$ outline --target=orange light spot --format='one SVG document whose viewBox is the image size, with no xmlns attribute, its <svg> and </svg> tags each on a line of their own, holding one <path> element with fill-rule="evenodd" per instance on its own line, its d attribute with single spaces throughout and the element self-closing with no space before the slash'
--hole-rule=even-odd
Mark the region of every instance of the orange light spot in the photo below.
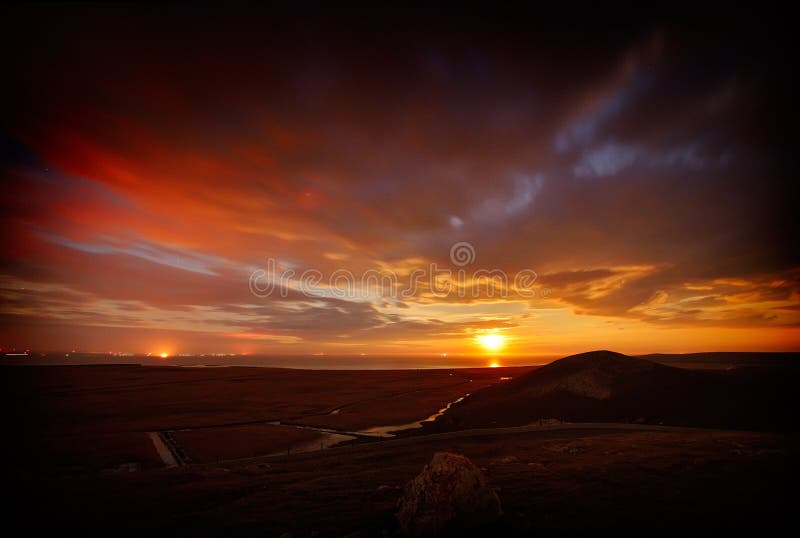
<svg viewBox="0 0 800 538">
<path fill-rule="evenodd" d="M 501 350 L 505 345 L 505 337 L 502 335 L 495 332 L 488 332 L 490 333 L 479 334 L 476 338 L 478 344 L 486 350 L 494 352 Z"/>
</svg>

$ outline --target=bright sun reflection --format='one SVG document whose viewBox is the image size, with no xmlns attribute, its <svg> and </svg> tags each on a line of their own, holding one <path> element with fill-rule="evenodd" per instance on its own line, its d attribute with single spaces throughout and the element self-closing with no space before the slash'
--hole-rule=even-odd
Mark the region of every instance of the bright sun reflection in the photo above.
<svg viewBox="0 0 800 538">
<path fill-rule="evenodd" d="M 159 354 L 160 358 L 165 359 L 169 357 L 168 353 L 164 352 L 163 352 Z"/>
<path fill-rule="evenodd" d="M 491 333 L 483 334 L 477 336 L 477 342 L 485 349 L 489 351 L 497 351 L 503 348 L 505 344 L 505 337 L 499 334 Z"/>
</svg>

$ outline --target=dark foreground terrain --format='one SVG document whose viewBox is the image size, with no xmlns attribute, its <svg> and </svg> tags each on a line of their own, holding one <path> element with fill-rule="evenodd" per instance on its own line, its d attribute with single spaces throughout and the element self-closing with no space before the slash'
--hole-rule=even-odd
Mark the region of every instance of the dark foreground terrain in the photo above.
<svg viewBox="0 0 800 538">
<path fill-rule="evenodd" d="M 786 435 L 706 430 L 665 432 L 598 429 L 436 440 L 417 438 L 361 445 L 296 456 L 126 473 L 106 473 L 63 476 L 25 472 L 15 487 L 15 501 L 34 511 L 19 522 L 26 531 L 100 528 L 111 532 L 122 531 L 180 535 L 249 534 L 276 536 L 288 531 L 294 536 L 392 535 L 396 530 L 395 505 L 404 484 L 415 476 L 438 450 L 462 453 L 483 469 L 492 487 L 497 488 L 505 516 L 485 532 L 502 535 L 583 533 L 663 535 L 734 532 L 767 532 L 791 523 L 798 452 L 795 438 Z"/>
<path fill-rule="evenodd" d="M 203 462 L 255 456 L 290 450 L 323 437 L 319 433 L 274 425 L 275 421 L 344 430 L 358 430 L 375 426 L 411 423 L 427 417 L 458 398 L 527 371 L 530 367 L 433 370 L 337 371 L 241 367 L 219 368 L 190 368 L 125 365 L 83 366 L 12 366 L 0 368 L 0 382 L 5 434 L 15 442 L 2 448 L 22 467 L 48 468 L 55 472 L 103 472 L 131 466 L 144 468 L 163 465 L 148 434 L 154 432 L 169 432 L 189 460 Z"/>
<path fill-rule="evenodd" d="M 375 372 L 232 368 L 214 370 L 121 366 L 2 368 L 5 442 L 2 461 L 5 490 L 10 493 L 3 507 L 4 528 L 16 532 L 100 530 L 117 534 L 195 535 L 389 536 L 397 534 L 396 505 L 404 487 L 438 451 L 463 454 L 481 469 L 502 503 L 503 517 L 476 532 L 487 535 L 573 534 L 660 535 L 775 531 L 792 523 L 798 442 L 790 412 L 774 408 L 790 396 L 774 390 L 767 406 L 743 416 L 757 428 L 745 428 L 741 420 L 724 426 L 707 424 L 726 408 L 735 414 L 742 404 L 720 399 L 736 396 L 729 387 L 747 391 L 794 381 L 794 366 L 779 364 L 744 382 L 738 377 L 706 377 L 711 374 L 736 375 L 723 369 L 678 369 L 604 352 L 592 355 L 571 357 L 540 369 L 493 369 Z M 294 448 L 323 439 L 321 431 L 296 428 L 293 424 L 350 432 L 388 424 L 401 424 L 424 418 L 467 393 L 472 394 L 429 426 L 394 439 L 354 438 L 346 445 L 301 454 Z M 150 436 L 167 431 L 179 460 L 169 468 Z M 705 404 L 705 411 L 670 416 L 694 424 L 661 425 L 668 411 L 684 413 L 692 407 L 669 401 Z M 540 418 L 580 419 L 591 423 L 537 422 Z M 724 387 L 701 394 L 703 382 Z M 742 401 L 753 402 L 752 392 L 741 392 Z M 535 422 L 519 429 L 497 427 Z"/>
</svg>

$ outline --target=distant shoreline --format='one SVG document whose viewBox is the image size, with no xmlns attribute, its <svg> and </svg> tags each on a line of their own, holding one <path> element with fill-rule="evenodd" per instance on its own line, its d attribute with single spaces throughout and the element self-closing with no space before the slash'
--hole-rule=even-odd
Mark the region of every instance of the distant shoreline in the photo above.
<svg viewBox="0 0 800 538">
<path fill-rule="evenodd" d="M 91 366 L 108 365 L 123 366 L 168 366 L 186 368 L 216 368 L 245 367 L 308 370 L 344 370 L 359 371 L 461 369 L 497 367 L 542 366 L 562 357 L 560 356 L 400 356 L 374 355 L 357 356 L 345 355 L 305 356 L 236 355 L 214 356 L 192 355 L 164 358 L 141 355 L 122 356 L 99 353 L 61 353 L 31 353 L 27 355 L 0 355 L 0 366 Z M 796 360 L 800 365 L 800 352 L 701 352 L 700 353 L 668 354 L 661 353 L 634 355 L 644 359 L 666 364 L 715 369 L 729 367 L 762 366 Z"/>
</svg>

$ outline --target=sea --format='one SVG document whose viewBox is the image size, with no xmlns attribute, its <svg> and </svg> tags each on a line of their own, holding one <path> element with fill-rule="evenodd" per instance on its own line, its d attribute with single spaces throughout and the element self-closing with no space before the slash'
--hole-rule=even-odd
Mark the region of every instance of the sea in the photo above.
<svg viewBox="0 0 800 538">
<path fill-rule="evenodd" d="M 325 355 L 262 355 L 210 354 L 180 355 L 163 358 L 151 355 L 131 354 L 68 352 L 51 352 L 47 353 L 29 352 L 21 354 L 0 354 L 0 365 L 87 365 L 120 364 L 201 368 L 237 367 L 241 366 L 325 370 L 380 370 L 472 368 L 543 365 L 560 357 L 539 355 L 515 356 L 485 355 Z"/>
</svg>

